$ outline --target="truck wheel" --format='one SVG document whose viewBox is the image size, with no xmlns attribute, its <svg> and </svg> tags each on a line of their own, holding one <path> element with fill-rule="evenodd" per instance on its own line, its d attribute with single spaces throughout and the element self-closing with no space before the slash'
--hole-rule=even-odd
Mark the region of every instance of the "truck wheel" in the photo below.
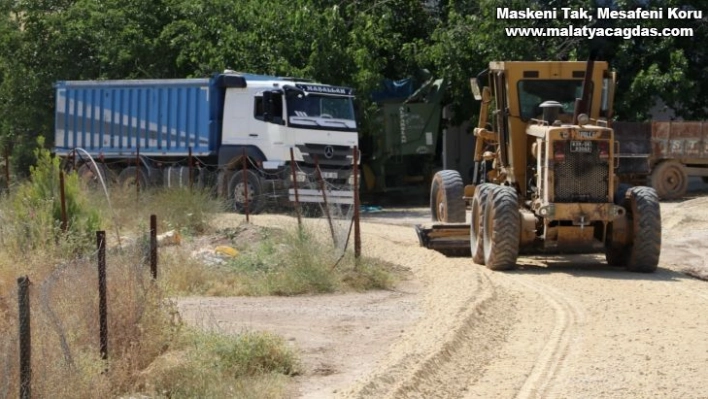
<svg viewBox="0 0 708 399">
<path fill-rule="evenodd" d="M 432 220 L 436 221 L 452 223 L 465 223 L 465 203 L 463 197 L 464 188 L 462 179 L 459 172 L 451 170 L 443 170 L 435 174 L 431 186 L 430 204 L 431 206 Z"/>
<path fill-rule="evenodd" d="M 89 187 L 94 188 L 102 188 L 101 181 L 108 187 L 112 180 L 110 171 L 104 164 L 95 164 L 88 162 L 80 166 L 77 172 L 79 179 Z"/>
<path fill-rule="evenodd" d="M 515 268 L 519 250 L 521 223 L 518 206 L 518 199 L 516 191 L 512 187 L 500 186 L 494 188 L 489 192 L 483 221 L 483 244 L 485 265 L 492 270 L 508 270 Z"/>
<path fill-rule="evenodd" d="M 680 198 L 684 196 L 687 190 L 688 182 L 688 177 L 684 165 L 674 160 L 669 160 L 658 163 L 651 173 L 650 182 L 651 186 L 655 189 L 659 197 L 667 200 Z"/>
<path fill-rule="evenodd" d="M 134 166 L 130 166 L 122 170 L 119 175 L 118 180 L 120 187 L 125 190 L 130 190 L 134 189 L 136 185 L 139 185 L 139 189 L 142 190 L 146 189 L 148 186 L 148 180 L 145 171 L 141 168 L 139 169 Z"/>
<path fill-rule="evenodd" d="M 661 220 L 659 200 L 655 190 L 649 187 L 639 187 L 630 188 L 629 209 L 633 235 L 633 243 L 626 250 L 626 266 L 628 271 L 649 273 L 657 270 L 661 249 Z"/>
<path fill-rule="evenodd" d="M 238 213 L 245 214 L 246 200 L 248 200 L 248 211 L 252 214 L 258 214 L 263 210 L 265 203 L 259 178 L 257 174 L 248 168 L 246 171 L 240 170 L 235 171 L 230 179 L 229 190 L 229 199 L 232 203 L 234 211 Z M 246 190 L 248 196 L 246 199 Z"/>
<path fill-rule="evenodd" d="M 472 261 L 483 266 L 485 261 L 484 258 L 483 235 L 483 218 L 485 211 L 489 192 L 498 186 L 489 183 L 484 183 L 477 186 L 473 198 L 471 208 L 470 242 Z"/>
</svg>

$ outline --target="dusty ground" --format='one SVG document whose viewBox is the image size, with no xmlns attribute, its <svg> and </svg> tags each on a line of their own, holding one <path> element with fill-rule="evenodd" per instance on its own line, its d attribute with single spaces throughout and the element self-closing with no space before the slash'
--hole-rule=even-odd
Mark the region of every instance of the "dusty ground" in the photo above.
<svg viewBox="0 0 708 399">
<path fill-rule="evenodd" d="M 299 349 L 306 369 L 293 388 L 292 397 L 309 398 L 708 398 L 708 318 L 704 315 L 708 300 L 708 283 L 686 274 L 707 274 L 708 195 L 694 189 L 693 196 L 679 202 L 662 204 L 663 240 L 660 268 L 655 274 L 636 274 L 604 265 L 604 256 L 548 257 L 521 257 L 517 271 L 501 273 L 473 264 L 469 258 L 448 258 L 434 251 L 420 248 L 412 224 L 428 221 L 428 211 L 423 208 L 367 214 L 362 227 L 364 252 L 410 269 L 412 277 L 393 291 L 314 297 L 280 298 L 186 298 L 179 302 L 186 319 L 202 326 L 233 333 L 245 330 L 270 330 L 281 334 Z M 293 219 L 283 216 L 257 215 L 251 222 L 261 225 L 293 225 Z M 223 222 L 238 223 L 238 215 Z"/>
</svg>

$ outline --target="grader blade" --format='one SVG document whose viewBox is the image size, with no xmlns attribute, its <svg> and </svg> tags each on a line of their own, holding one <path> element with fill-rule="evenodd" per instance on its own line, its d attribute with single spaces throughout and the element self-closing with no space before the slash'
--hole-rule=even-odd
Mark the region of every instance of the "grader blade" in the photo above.
<svg viewBox="0 0 708 399">
<path fill-rule="evenodd" d="M 429 225 L 416 225 L 415 228 L 421 246 L 435 250 L 447 256 L 470 256 L 470 225 L 463 223 L 440 223 Z"/>
</svg>

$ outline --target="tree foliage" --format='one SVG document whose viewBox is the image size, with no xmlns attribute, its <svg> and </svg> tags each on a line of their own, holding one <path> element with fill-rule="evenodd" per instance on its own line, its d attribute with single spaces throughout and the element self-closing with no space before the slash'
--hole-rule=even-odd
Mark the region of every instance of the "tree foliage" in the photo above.
<svg viewBox="0 0 708 399">
<path fill-rule="evenodd" d="M 455 108 L 458 122 L 472 116 L 478 107 L 469 94 L 469 78 L 478 74 L 493 60 L 585 60 L 593 49 L 619 73 L 615 116 L 623 120 L 642 120 L 650 117 L 649 110 L 659 99 L 686 118 L 706 118 L 706 50 L 702 44 L 708 36 L 705 20 L 602 20 L 584 21 L 556 19 L 508 20 L 497 19 L 496 8 L 545 10 L 564 7 L 594 9 L 599 6 L 623 10 L 677 7 L 701 10 L 703 3 L 696 0 L 437 0 L 101 0 L 19 0 L 0 3 L 0 135 L 4 144 L 12 143 L 15 171 L 26 174 L 34 160 L 35 137 L 45 136 L 50 144 L 53 136 L 53 83 L 59 80 L 202 77 L 227 68 L 252 73 L 297 76 L 356 88 L 360 104 L 362 129 L 367 129 L 373 107 L 368 97 L 384 78 L 398 79 L 413 76 L 423 67 L 451 81 L 449 100 Z M 568 25 L 602 27 L 689 27 L 694 29 L 694 37 L 617 38 L 547 37 L 507 38 L 505 27 L 564 27 Z"/>
</svg>

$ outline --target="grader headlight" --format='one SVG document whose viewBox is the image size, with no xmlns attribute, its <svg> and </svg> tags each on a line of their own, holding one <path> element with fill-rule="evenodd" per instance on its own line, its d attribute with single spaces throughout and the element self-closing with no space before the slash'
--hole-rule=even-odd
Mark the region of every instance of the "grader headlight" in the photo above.
<svg viewBox="0 0 708 399">
<path fill-rule="evenodd" d="M 607 141 L 599 141 L 598 144 L 598 148 L 599 158 L 604 159 L 608 159 L 609 157 L 609 142 Z"/>
<path fill-rule="evenodd" d="M 565 151 L 565 145 L 564 141 L 555 141 L 554 144 L 554 152 L 553 150 L 554 157 L 554 161 L 558 162 L 562 162 L 564 161 L 566 156 Z"/>
</svg>

